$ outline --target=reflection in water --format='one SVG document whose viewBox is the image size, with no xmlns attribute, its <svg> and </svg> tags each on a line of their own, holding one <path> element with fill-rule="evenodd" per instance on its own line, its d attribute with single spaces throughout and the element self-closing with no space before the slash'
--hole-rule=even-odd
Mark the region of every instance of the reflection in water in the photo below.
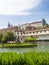
<svg viewBox="0 0 49 65">
<path fill-rule="evenodd" d="M 37 47 L 25 48 L 0 48 L 0 52 L 15 52 L 19 53 L 30 52 L 28 51 L 32 52 L 30 51 L 42 52 L 40 51 L 45 52 L 49 52 L 49 44 L 43 43 L 41 45 L 40 43 Z"/>
<path fill-rule="evenodd" d="M 41 43 L 43 44 L 39 44 L 37 47 L 37 50 L 36 51 L 42 52 L 40 51 L 45 52 L 49 52 L 49 43 Z"/>
</svg>

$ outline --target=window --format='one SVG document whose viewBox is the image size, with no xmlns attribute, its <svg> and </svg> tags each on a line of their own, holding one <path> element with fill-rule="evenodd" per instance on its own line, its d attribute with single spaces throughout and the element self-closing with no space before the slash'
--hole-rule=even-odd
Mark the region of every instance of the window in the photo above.
<svg viewBox="0 0 49 65">
<path fill-rule="evenodd" d="M 21 40 L 22 42 L 22 37 Z"/>
<path fill-rule="evenodd" d="M 28 33 L 27 32 L 27 34 L 28 34 Z"/>
<path fill-rule="evenodd" d="M 34 35 L 34 32 L 33 33 Z"/>
<path fill-rule="evenodd" d="M 22 31 L 21 34 L 22 36 Z"/>
<path fill-rule="evenodd" d="M 36 33 L 38 33 L 37 31 Z"/>
<path fill-rule="evenodd" d="M 25 33 L 24 34 L 25 36 Z"/>
<path fill-rule="evenodd" d="M 16 33 L 19 34 L 19 32 Z"/>
<path fill-rule="evenodd" d="M 31 35 L 31 32 L 30 33 Z"/>
<path fill-rule="evenodd" d="M 47 30 L 43 31 L 46 32 L 46 31 Z"/>
</svg>

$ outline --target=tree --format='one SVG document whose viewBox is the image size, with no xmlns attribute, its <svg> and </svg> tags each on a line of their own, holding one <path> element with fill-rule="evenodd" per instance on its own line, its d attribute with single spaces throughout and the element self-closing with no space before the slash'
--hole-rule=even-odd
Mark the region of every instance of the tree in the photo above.
<svg viewBox="0 0 49 65">
<path fill-rule="evenodd" d="M 47 27 L 45 28 L 49 27 L 49 24 L 45 22 L 47 21 L 43 18 L 42 21 L 43 21 L 44 27 Z"/>
<path fill-rule="evenodd" d="M 45 27 L 49 27 L 49 24 L 47 23 L 46 22 Z"/>
<path fill-rule="evenodd" d="M 0 42 L 2 42 L 3 33 L 0 33 Z"/>
<path fill-rule="evenodd" d="M 20 40 L 18 35 L 17 42 L 19 44 L 20 44 Z"/>
<path fill-rule="evenodd" d="M 43 25 L 47 24 L 46 23 L 46 21 L 43 17 L 42 22 L 43 20 Z"/>
<path fill-rule="evenodd" d="M 26 38 L 25 41 L 26 42 L 35 42 L 36 40 L 36 38 L 31 36 L 31 37 Z"/>
<path fill-rule="evenodd" d="M 11 27 L 10 22 L 8 22 L 8 27 Z"/>
<path fill-rule="evenodd" d="M 7 43 L 7 39 L 5 35 L 5 33 L 2 38 L 2 42 L 5 43 Z"/>
<path fill-rule="evenodd" d="M 10 32 L 6 32 L 3 37 L 2 40 L 4 42 L 10 41 L 8 42 L 12 41 L 15 41 L 16 39 L 16 37 L 13 32 L 9 31 Z"/>
</svg>

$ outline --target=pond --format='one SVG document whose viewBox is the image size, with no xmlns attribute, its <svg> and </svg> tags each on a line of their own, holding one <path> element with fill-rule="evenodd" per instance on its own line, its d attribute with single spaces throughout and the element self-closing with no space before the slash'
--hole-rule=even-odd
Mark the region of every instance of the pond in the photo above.
<svg viewBox="0 0 49 65">
<path fill-rule="evenodd" d="M 32 52 L 30 51 L 42 52 L 49 52 L 49 43 L 41 43 L 40 45 L 39 43 L 37 47 L 24 48 L 0 48 L 0 52 L 15 52 L 19 53 L 30 52 L 28 51 Z"/>
</svg>

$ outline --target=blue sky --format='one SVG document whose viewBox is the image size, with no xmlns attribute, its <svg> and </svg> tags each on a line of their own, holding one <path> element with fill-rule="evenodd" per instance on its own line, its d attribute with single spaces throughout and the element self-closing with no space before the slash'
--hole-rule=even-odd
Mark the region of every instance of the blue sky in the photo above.
<svg viewBox="0 0 49 65">
<path fill-rule="evenodd" d="M 18 25 L 26 23 L 34 22 L 39 20 L 43 20 L 41 19 L 44 18 L 48 24 L 49 22 L 49 0 L 0 0 L 0 28 L 4 28 L 7 27 L 9 21 L 10 23 L 10 24 L 14 25 Z"/>
</svg>

